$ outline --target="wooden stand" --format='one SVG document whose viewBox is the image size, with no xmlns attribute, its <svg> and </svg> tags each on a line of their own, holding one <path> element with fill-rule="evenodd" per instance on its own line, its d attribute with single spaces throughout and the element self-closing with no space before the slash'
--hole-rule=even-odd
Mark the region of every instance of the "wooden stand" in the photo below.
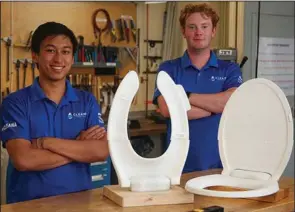
<svg viewBox="0 0 295 212">
<path fill-rule="evenodd" d="M 265 202 L 270 202 L 272 203 L 277 202 L 289 196 L 289 188 L 280 188 L 279 191 L 271 195 L 261 197 L 251 198 L 247 198 L 245 199 L 250 199 Z M 217 186 L 207 187 L 208 190 L 223 191 L 246 191 L 246 189 L 235 188 L 231 187 Z"/>
<path fill-rule="evenodd" d="M 294 210 L 294 197 L 293 199 L 294 191 L 289 190 L 291 189 L 287 187 L 285 188 L 281 188 L 277 193 L 270 195 L 262 197 L 252 198 L 232 198 L 210 197 L 198 195 L 194 195 L 194 208 L 201 208 L 208 207 L 213 205 L 217 205 L 223 207 L 225 212 L 229 211 L 234 212 L 251 212 L 249 211 L 270 212 L 283 211 L 289 212 Z M 227 191 L 242 191 L 246 189 L 218 186 L 207 187 L 208 190 Z M 289 194 L 293 194 L 292 196 Z"/>
<path fill-rule="evenodd" d="M 159 205 L 179 204 L 192 203 L 194 202 L 193 198 L 193 194 L 189 193 L 182 188 L 178 186 L 172 186 L 170 190 L 166 191 L 150 192 L 132 192 L 127 188 L 122 188 L 118 185 L 112 185 L 110 186 L 105 186 L 103 189 L 103 195 L 122 207 L 146 206 Z"/>
</svg>

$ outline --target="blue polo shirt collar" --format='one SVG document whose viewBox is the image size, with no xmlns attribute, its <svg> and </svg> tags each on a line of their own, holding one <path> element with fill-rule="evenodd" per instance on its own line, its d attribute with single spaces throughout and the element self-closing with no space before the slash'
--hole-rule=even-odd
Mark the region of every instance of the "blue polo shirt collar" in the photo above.
<svg viewBox="0 0 295 212">
<path fill-rule="evenodd" d="M 34 102 L 35 101 L 41 100 L 47 98 L 45 94 L 39 84 L 39 77 L 36 77 L 32 85 L 30 90 L 31 94 L 31 98 Z M 76 94 L 73 88 L 68 80 L 66 80 L 66 92 L 64 98 L 67 102 L 74 101 L 79 101 L 79 99 Z"/>
<path fill-rule="evenodd" d="M 187 50 L 186 50 L 181 58 L 182 68 L 185 69 L 189 67 L 195 67 L 191 62 L 191 61 L 187 52 Z M 216 68 L 218 67 L 218 63 L 217 58 L 214 52 L 212 51 L 210 51 L 210 56 L 209 60 L 206 65 L 205 65 L 203 69 L 207 68 L 208 67 L 216 67 Z"/>
</svg>

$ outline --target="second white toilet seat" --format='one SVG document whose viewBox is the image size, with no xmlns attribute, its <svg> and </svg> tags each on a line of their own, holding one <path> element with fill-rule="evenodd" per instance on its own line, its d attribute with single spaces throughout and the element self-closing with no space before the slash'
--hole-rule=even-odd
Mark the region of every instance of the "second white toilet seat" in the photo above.
<svg viewBox="0 0 295 212">
<path fill-rule="evenodd" d="M 278 181 L 267 180 L 269 181 L 261 180 L 245 179 L 241 178 L 233 177 L 226 175 L 218 174 L 213 175 L 204 176 L 193 179 L 189 181 L 186 185 L 186 189 L 188 192 L 195 193 L 201 195 L 218 197 L 239 198 L 246 198 L 255 196 L 258 197 L 262 196 L 269 195 L 278 191 L 279 190 Z M 248 191 L 219 191 L 209 190 L 205 188 L 212 186 L 224 186 L 236 188 L 242 188 Z"/>
<path fill-rule="evenodd" d="M 274 193 L 279 190 L 278 181 L 287 165 L 290 158 L 293 146 L 293 121 L 291 109 L 287 99 L 282 90 L 273 81 L 259 78 L 246 81 L 232 94 L 225 107 L 220 121 L 218 133 L 218 144 L 220 156 L 223 167 L 222 173 L 218 175 L 199 177 L 188 181 L 185 188 L 191 192 L 200 195 L 220 197 L 240 198 L 244 198 L 266 196 Z M 217 191 L 205 189 L 210 186 L 222 186 L 238 187 L 249 191 Z"/>
</svg>

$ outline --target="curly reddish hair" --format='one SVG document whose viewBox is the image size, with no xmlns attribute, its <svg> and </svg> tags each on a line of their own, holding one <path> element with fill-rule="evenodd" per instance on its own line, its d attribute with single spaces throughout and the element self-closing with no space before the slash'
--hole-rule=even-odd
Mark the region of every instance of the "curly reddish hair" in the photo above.
<svg viewBox="0 0 295 212">
<path fill-rule="evenodd" d="M 189 4 L 184 7 L 181 11 L 179 19 L 180 24 L 183 30 L 185 27 L 185 25 L 186 21 L 191 14 L 196 13 L 201 13 L 202 16 L 206 16 L 210 18 L 211 18 L 212 24 L 214 29 L 216 27 L 219 20 L 219 17 L 217 13 L 209 4 L 203 3 L 201 4 Z"/>
</svg>

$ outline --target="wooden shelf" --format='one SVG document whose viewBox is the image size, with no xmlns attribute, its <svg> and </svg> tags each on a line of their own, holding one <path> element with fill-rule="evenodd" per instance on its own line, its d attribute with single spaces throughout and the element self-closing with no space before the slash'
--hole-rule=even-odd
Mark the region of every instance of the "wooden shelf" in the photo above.
<svg viewBox="0 0 295 212">
<path fill-rule="evenodd" d="M 160 56 L 144 56 L 144 59 L 162 59 L 162 57 Z"/>
<path fill-rule="evenodd" d="M 69 73 L 70 74 L 88 74 L 95 75 L 95 71 L 93 67 L 93 69 L 87 69 L 89 68 L 84 69 L 83 67 L 81 68 L 72 68 Z"/>
<path fill-rule="evenodd" d="M 112 63 L 114 62 L 110 63 L 98 63 L 96 64 L 88 62 L 76 62 L 78 63 L 74 63 L 72 67 L 75 68 L 113 68 L 118 66 L 119 65 L 118 62 Z"/>
<path fill-rule="evenodd" d="M 161 40 L 152 40 L 148 39 L 150 40 L 144 40 L 144 42 L 150 42 L 159 43 L 163 43 L 163 41 Z"/>
</svg>

